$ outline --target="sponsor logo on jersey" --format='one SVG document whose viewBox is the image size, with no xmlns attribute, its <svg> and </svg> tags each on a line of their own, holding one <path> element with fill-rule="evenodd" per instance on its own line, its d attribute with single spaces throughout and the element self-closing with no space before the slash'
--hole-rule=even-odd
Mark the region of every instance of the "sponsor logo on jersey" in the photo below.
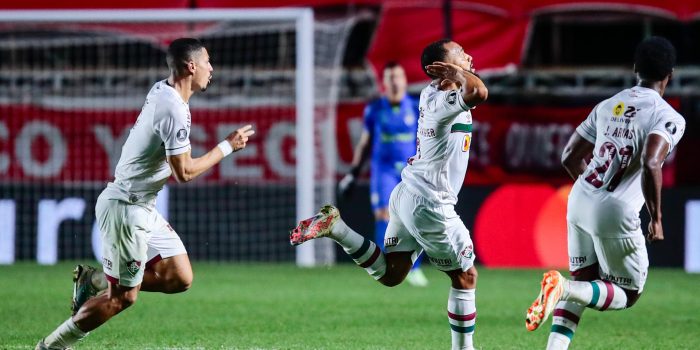
<svg viewBox="0 0 700 350">
<path fill-rule="evenodd" d="M 436 136 L 436 133 L 434 129 L 432 128 L 424 128 L 420 127 L 418 132 L 419 134 L 420 135 L 427 138 L 432 138 Z"/>
<path fill-rule="evenodd" d="M 409 126 L 413 125 L 415 122 L 415 116 L 413 113 L 409 112 L 404 116 L 404 123 Z"/>
<path fill-rule="evenodd" d="M 622 277 L 611 275 L 612 274 L 601 273 L 601 278 L 603 279 L 622 286 L 627 286 L 632 284 L 632 279 L 627 277 Z"/>
<path fill-rule="evenodd" d="M 387 247 L 393 247 L 397 245 L 398 243 L 398 237 L 389 237 L 384 240 L 384 246 Z"/>
<path fill-rule="evenodd" d="M 102 261 L 102 265 L 106 268 L 110 270 L 111 270 L 113 265 L 111 260 L 107 259 L 108 258 L 103 258 Z"/>
<path fill-rule="evenodd" d="M 466 135 L 465 135 L 463 147 L 463 152 L 468 152 L 470 147 L 471 140 L 471 136 L 468 134 Z"/>
<path fill-rule="evenodd" d="M 623 102 L 619 102 L 613 109 L 613 115 L 618 116 L 618 117 L 621 116 L 624 110 L 625 105 Z"/>
<path fill-rule="evenodd" d="M 666 130 L 672 135 L 676 134 L 677 128 L 675 124 L 676 123 L 671 122 L 667 122 L 665 125 Z"/>
<path fill-rule="evenodd" d="M 178 130 L 177 135 L 176 133 L 177 140 L 182 142 L 186 140 L 187 138 L 187 133 L 186 129 L 182 128 L 183 129 Z"/>
<path fill-rule="evenodd" d="M 571 257 L 569 258 L 570 262 L 570 264 L 575 265 L 581 265 L 585 263 L 587 259 L 587 257 L 585 256 L 581 256 L 579 257 Z"/>
<path fill-rule="evenodd" d="M 430 262 L 437 266 L 450 266 L 452 265 L 452 261 L 451 259 L 435 258 L 429 256 L 428 258 Z"/>
<path fill-rule="evenodd" d="M 129 273 L 133 276 L 135 276 L 138 272 L 140 269 L 141 263 L 142 262 L 137 260 L 133 260 L 126 263 L 126 268 Z"/>
</svg>

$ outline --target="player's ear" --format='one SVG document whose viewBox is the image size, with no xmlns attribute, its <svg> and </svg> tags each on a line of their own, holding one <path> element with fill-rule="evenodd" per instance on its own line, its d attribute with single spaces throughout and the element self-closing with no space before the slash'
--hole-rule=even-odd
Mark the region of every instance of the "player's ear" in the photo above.
<svg viewBox="0 0 700 350">
<path fill-rule="evenodd" d="M 194 74 L 196 70 L 196 66 L 194 62 L 195 61 L 189 61 L 187 65 L 188 69 L 188 71 L 192 74 Z"/>
</svg>

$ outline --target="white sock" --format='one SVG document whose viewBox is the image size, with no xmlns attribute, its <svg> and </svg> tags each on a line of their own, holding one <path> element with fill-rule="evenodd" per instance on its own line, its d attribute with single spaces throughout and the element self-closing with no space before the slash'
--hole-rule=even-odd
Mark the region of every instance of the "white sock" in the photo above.
<svg viewBox="0 0 700 350">
<path fill-rule="evenodd" d="M 448 299 L 448 320 L 451 328 L 452 346 L 452 350 L 473 349 L 473 336 L 475 328 L 476 313 L 475 298 L 475 289 L 456 289 L 451 287 Z"/>
<path fill-rule="evenodd" d="M 60 325 L 60 326 L 44 339 L 44 344 L 50 348 L 68 348 L 89 334 L 80 330 L 70 317 L 69 319 Z"/>
<path fill-rule="evenodd" d="M 624 290 L 615 284 L 608 281 L 598 280 L 589 282 L 565 280 L 564 291 L 561 300 L 572 301 L 600 311 L 611 310 L 620 310 L 626 308 L 627 302 L 627 297 Z"/>
<path fill-rule="evenodd" d="M 572 339 L 575 332 L 581 316 L 586 307 L 584 305 L 569 301 L 559 301 L 555 307 L 553 315 L 552 325 L 546 350 L 567 350 Z"/>
<path fill-rule="evenodd" d="M 383 277 L 386 271 L 386 263 L 383 252 L 375 243 L 359 234 L 348 227 L 341 218 L 331 228 L 331 236 L 357 264 L 363 268 L 376 280 L 378 280 Z"/>
</svg>

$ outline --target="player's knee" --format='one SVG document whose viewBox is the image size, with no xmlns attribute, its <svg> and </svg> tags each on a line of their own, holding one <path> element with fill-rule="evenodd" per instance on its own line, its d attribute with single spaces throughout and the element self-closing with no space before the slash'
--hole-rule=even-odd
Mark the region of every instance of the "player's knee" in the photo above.
<svg viewBox="0 0 700 350">
<path fill-rule="evenodd" d="M 167 287 L 167 293 L 179 293 L 187 291 L 192 285 L 193 279 L 192 274 L 178 274 L 180 275 L 175 275 L 170 278 L 166 283 Z"/>
<path fill-rule="evenodd" d="M 472 267 L 466 271 L 466 280 L 467 284 L 472 285 L 476 285 L 478 276 L 478 272 L 477 272 L 476 268 Z"/>
<path fill-rule="evenodd" d="M 379 282 L 388 287 L 393 287 L 397 286 L 402 282 L 405 277 L 406 276 L 397 276 L 396 274 L 390 273 L 386 273 L 379 281 Z"/>
<path fill-rule="evenodd" d="M 629 308 L 633 306 L 639 299 L 641 295 L 637 290 L 625 290 L 625 292 L 627 296 L 627 302 L 626 307 Z"/>
</svg>

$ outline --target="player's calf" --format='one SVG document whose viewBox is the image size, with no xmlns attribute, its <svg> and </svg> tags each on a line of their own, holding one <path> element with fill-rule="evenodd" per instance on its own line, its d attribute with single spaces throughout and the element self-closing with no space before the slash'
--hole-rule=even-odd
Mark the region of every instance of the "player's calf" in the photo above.
<svg viewBox="0 0 700 350">
<path fill-rule="evenodd" d="M 386 271 L 383 277 L 378 280 L 382 284 L 389 287 L 393 287 L 398 285 L 404 281 L 411 268 L 413 263 L 411 257 L 414 252 L 392 252 L 384 255 L 386 260 Z"/>
</svg>

